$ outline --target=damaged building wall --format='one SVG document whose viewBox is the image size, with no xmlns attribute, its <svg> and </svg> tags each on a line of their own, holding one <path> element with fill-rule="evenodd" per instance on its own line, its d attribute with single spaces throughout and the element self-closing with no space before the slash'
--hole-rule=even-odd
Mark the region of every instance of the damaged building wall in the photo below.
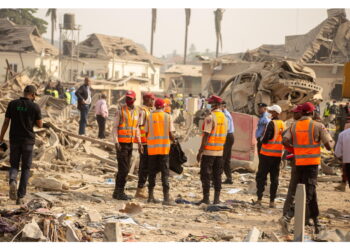
<svg viewBox="0 0 350 250">
<path fill-rule="evenodd" d="M 116 80 L 132 76 L 147 79 L 150 87 L 156 91 L 160 91 L 160 66 L 162 62 L 148 53 L 144 48 L 131 40 L 124 38 L 98 34 L 92 34 L 85 40 L 78 45 L 79 51 L 79 59 L 85 64 L 83 73 L 79 68 L 79 74 L 84 74 L 97 79 Z"/>
<path fill-rule="evenodd" d="M 214 89 L 218 90 L 223 86 L 224 82 L 234 75 L 247 69 L 251 66 L 251 63 L 247 62 L 222 62 L 216 63 L 217 65 L 216 67 L 214 62 L 206 61 L 202 62 L 202 74 L 201 89 L 205 91 L 209 88 L 207 87 L 211 85 L 215 88 Z"/>
<path fill-rule="evenodd" d="M 343 80 L 343 75 L 344 65 L 340 64 L 306 64 L 305 66 L 309 67 L 315 71 L 317 84 L 321 86 L 323 90 L 322 96 L 325 101 L 330 101 L 328 100 L 334 99 L 338 100 L 342 99 L 341 95 L 341 91 Z M 338 89 L 339 91 L 334 90 L 334 89 Z"/>
<path fill-rule="evenodd" d="M 48 57 L 50 56 L 41 57 L 35 53 L 20 53 L 22 54 L 11 52 L 0 52 L 0 80 L 3 81 L 5 80 L 7 66 L 6 62 L 6 58 L 12 67 L 12 70 L 17 69 L 17 72 L 21 72 L 25 69 L 34 68 L 39 68 L 43 64 L 50 78 L 58 78 L 58 68 L 59 62 L 57 57 Z"/>
</svg>

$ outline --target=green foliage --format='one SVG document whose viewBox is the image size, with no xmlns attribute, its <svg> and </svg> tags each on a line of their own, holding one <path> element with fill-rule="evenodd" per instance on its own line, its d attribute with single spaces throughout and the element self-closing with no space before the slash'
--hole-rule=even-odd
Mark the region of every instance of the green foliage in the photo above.
<svg viewBox="0 0 350 250">
<path fill-rule="evenodd" d="M 41 34 L 46 32 L 48 23 L 44 20 L 40 18 L 34 17 L 36 16 L 32 15 L 36 13 L 38 9 L 35 9 L 31 8 L 29 9 L 0 9 L 0 18 L 8 18 L 13 22 L 19 25 L 35 25 L 40 33 Z"/>
</svg>

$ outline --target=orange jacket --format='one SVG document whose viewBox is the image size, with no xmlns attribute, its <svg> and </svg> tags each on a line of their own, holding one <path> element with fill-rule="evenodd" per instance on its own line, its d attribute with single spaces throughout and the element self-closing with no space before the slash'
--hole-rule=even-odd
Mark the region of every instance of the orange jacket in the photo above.
<svg viewBox="0 0 350 250">
<path fill-rule="evenodd" d="M 133 141 L 133 137 L 135 139 L 138 122 L 138 113 L 136 109 L 131 113 L 128 108 L 127 105 L 123 105 L 121 109 L 121 121 L 118 127 L 118 142 L 121 143 L 132 143 Z"/>
<path fill-rule="evenodd" d="M 301 120 L 296 122 L 292 129 L 293 143 L 295 158 L 296 166 L 301 165 L 319 165 L 321 162 L 321 146 L 319 142 L 314 142 L 314 121 L 310 120 Z"/>
<path fill-rule="evenodd" d="M 164 111 L 165 112 L 169 114 L 171 113 L 171 100 L 169 98 L 165 98 L 163 99 L 165 104 Z"/>
<path fill-rule="evenodd" d="M 140 135 L 141 143 L 147 143 L 147 135 L 145 129 L 145 124 L 144 124 L 138 128 L 140 128 Z M 149 110 L 152 109 L 146 106 L 143 106 L 139 108 L 145 112 L 145 118 L 144 116 L 146 123 L 149 116 L 151 111 Z M 137 143 L 137 139 L 135 136 L 134 141 L 134 143 Z"/>
<path fill-rule="evenodd" d="M 224 149 L 224 145 L 226 140 L 227 130 L 227 126 L 225 120 L 226 118 L 223 112 L 219 111 L 213 111 L 212 113 L 214 121 L 216 125 L 212 130 L 210 134 L 207 142 L 204 148 L 206 150 L 217 151 L 221 151 Z"/>
<path fill-rule="evenodd" d="M 282 134 L 285 129 L 285 126 L 283 121 L 279 120 L 273 120 L 275 130 L 274 133 L 274 138 L 270 139 L 267 143 L 262 144 L 261 150 L 260 153 L 267 156 L 278 157 L 282 157 L 283 153 L 283 149 L 284 147 L 282 143 Z"/>
<path fill-rule="evenodd" d="M 147 120 L 147 141 L 148 155 L 168 155 L 170 151 L 170 139 L 169 135 L 170 131 L 170 115 L 162 111 L 157 111 L 150 113 L 149 117 Z"/>
</svg>

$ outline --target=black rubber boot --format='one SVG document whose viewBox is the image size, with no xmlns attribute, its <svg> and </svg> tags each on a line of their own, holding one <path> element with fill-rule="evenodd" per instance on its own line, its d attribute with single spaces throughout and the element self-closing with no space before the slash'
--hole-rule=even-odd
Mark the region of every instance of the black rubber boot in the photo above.
<svg viewBox="0 0 350 250">
<path fill-rule="evenodd" d="M 132 197 L 127 195 L 124 193 L 124 189 L 122 188 L 119 188 L 115 189 L 115 190 L 113 194 L 113 198 L 119 200 L 131 200 L 132 198 Z"/>
<path fill-rule="evenodd" d="M 154 189 L 149 189 L 148 199 L 147 202 L 150 203 L 159 203 L 160 201 L 155 199 L 154 194 Z"/>
<path fill-rule="evenodd" d="M 165 205 L 170 205 L 168 206 L 176 205 L 171 201 L 170 200 L 170 195 L 168 190 L 164 191 L 163 190 L 163 194 L 164 198 L 162 204 Z"/>
<path fill-rule="evenodd" d="M 214 200 L 213 204 L 220 204 L 221 203 L 220 198 L 220 191 L 215 191 L 214 194 Z"/>
<path fill-rule="evenodd" d="M 196 203 L 197 204 L 199 205 L 203 203 L 209 205 L 210 203 L 210 198 L 209 200 L 210 193 L 208 189 L 208 191 L 204 190 L 203 191 L 203 199 Z"/>
<path fill-rule="evenodd" d="M 232 179 L 227 179 L 223 182 L 221 183 L 223 184 L 233 184 L 233 183 Z"/>
</svg>

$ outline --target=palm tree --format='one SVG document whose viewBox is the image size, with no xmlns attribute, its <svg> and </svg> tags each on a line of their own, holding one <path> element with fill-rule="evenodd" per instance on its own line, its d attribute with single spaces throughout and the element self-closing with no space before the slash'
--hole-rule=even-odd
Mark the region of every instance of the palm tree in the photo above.
<svg viewBox="0 0 350 250">
<path fill-rule="evenodd" d="M 54 32 L 56 28 L 57 16 L 57 9 L 51 8 L 49 8 L 46 13 L 46 16 L 50 16 L 51 18 L 51 44 L 54 45 Z"/>
<path fill-rule="evenodd" d="M 157 10 L 158 9 L 152 9 L 152 18 L 151 33 L 151 41 L 150 54 L 153 55 L 153 43 L 154 35 L 156 28 L 157 11 Z"/>
<path fill-rule="evenodd" d="M 219 8 L 214 11 L 215 19 L 215 29 L 217 42 L 216 47 L 216 57 L 218 57 L 219 51 L 219 43 L 222 50 L 222 40 L 221 27 L 221 23 L 223 16 L 224 10 Z"/>
<path fill-rule="evenodd" d="M 186 8 L 185 11 L 186 18 L 185 27 L 185 40 L 184 57 L 184 64 L 186 64 L 187 54 L 187 44 L 188 32 L 189 22 L 190 24 L 191 9 Z"/>
</svg>

